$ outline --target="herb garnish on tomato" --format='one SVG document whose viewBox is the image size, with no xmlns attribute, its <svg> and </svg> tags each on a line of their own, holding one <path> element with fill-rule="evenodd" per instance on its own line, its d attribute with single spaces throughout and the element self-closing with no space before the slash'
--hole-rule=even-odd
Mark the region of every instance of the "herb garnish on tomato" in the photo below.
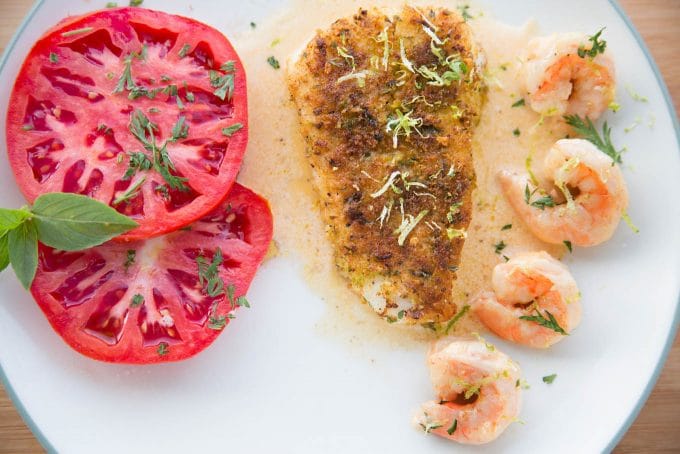
<svg viewBox="0 0 680 454">
<path fill-rule="evenodd" d="M 248 135 L 246 85 L 244 69 L 233 47 L 220 32 L 194 20 L 140 8 L 119 8 L 104 10 L 64 20 L 38 40 L 23 64 L 11 95 L 6 127 L 9 157 L 18 185 L 30 202 L 47 192 L 77 193 L 94 198 L 136 221 L 140 225 L 120 238 L 126 241 L 138 240 L 169 232 L 195 221 L 218 206 L 234 182 L 245 150 Z M 233 131 L 227 128 L 237 124 L 243 127 Z M 233 133 L 222 134 L 224 128 Z"/>
</svg>

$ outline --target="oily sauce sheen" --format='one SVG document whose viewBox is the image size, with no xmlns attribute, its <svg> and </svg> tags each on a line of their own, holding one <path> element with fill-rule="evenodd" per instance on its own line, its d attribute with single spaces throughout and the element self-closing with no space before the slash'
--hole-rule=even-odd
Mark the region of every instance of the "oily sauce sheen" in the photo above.
<svg viewBox="0 0 680 454">
<path fill-rule="evenodd" d="M 476 64 L 477 58 L 468 26 L 459 15 L 445 9 L 417 9 L 406 6 L 398 15 L 388 16 L 377 10 L 360 10 L 352 16 L 338 20 L 327 30 L 318 32 L 303 51 L 297 64 L 290 70 L 289 87 L 299 112 L 306 150 L 320 195 L 330 238 L 335 246 L 336 264 L 357 291 L 363 294 L 378 313 L 394 321 L 442 322 L 451 318 L 457 310 L 451 292 L 472 209 L 471 197 L 475 182 L 471 146 L 473 129 L 478 120 L 483 98 L 483 86 Z M 377 286 L 383 306 L 374 303 L 365 289 Z M 440 44 L 433 49 L 433 39 L 425 30 L 426 26 Z M 439 80 L 446 71 L 450 80 Z"/>
<path fill-rule="evenodd" d="M 345 338 L 353 345 L 362 342 L 388 341 L 403 348 L 411 345 L 409 339 L 423 340 L 434 334 L 431 323 L 423 323 L 428 329 L 420 331 L 388 323 L 376 316 L 338 273 L 325 219 L 321 214 L 326 207 L 315 188 L 315 178 L 306 155 L 307 145 L 300 129 L 298 113 L 287 86 L 286 76 L 293 63 L 319 29 L 328 29 L 338 18 L 352 17 L 365 2 L 342 0 L 325 2 L 322 9 L 312 0 L 296 0 L 268 22 L 257 23 L 257 27 L 233 38 L 249 75 L 248 94 L 250 115 L 259 120 L 251 122 L 249 143 L 239 180 L 270 200 L 276 223 L 274 238 L 281 258 L 291 257 L 303 263 L 303 274 L 310 285 L 328 304 L 328 315 L 319 325 L 320 331 Z M 491 271 L 496 264 L 525 251 L 543 250 L 558 256 L 565 252 L 563 247 L 547 245 L 534 238 L 506 202 L 494 180 L 499 168 L 524 168 L 527 156 L 531 156 L 534 173 L 540 174 L 542 159 L 549 147 L 569 132 L 559 121 L 543 120 L 527 107 L 511 107 L 522 95 L 518 79 L 520 64 L 516 59 L 517 51 L 539 32 L 531 23 L 519 28 L 510 27 L 472 9 L 475 18 L 468 20 L 474 39 L 486 58 L 486 69 L 483 75 L 487 85 L 486 100 L 471 141 L 476 183 L 469 206 L 472 211 L 456 279 L 452 283 L 451 307 L 463 308 L 470 296 L 489 287 Z M 459 334 L 484 331 L 469 311 L 448 332 Z M 399 12 L 389 2 L 370 2 L 389 15 Z M 362 182 L 368 197 L 381 186 L 370 180 Z M 266 60 L 273 55 L 281 62 L 281 69 L 275 71 Z M 422 2 L 410 2 L 425 7 L 446 6 L 436 1 Z M 507 246 L 497 254 L 495 246 L 502 241 Z M 516 128 L 520 131 L 519 137 L 512 134 Z M 510 229 L 500 230 L 507 225 L 513 225 Z M 377 180 L 386 174 L 374 175 Z M 345 190 L 351 195 L 353 187 Z M 419 140 L 411 136 L 411 143 Z"/>
</svg>

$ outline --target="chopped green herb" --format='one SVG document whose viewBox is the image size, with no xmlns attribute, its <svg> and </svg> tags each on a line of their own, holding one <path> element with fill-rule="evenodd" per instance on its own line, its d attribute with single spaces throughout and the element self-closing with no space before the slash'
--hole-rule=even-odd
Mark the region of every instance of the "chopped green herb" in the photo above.
<svg viewBox="0 0 680 454">
<path fill-rule="evenodd" d="M 156 108 L 157 107 L 152 107 L 147 111 L 152 114 L 156 114 L 160 112 L 160 109 Z"/>
<path fill-rule="evenodd" d="M 513 108 L 520 107 L 525 105 L 525 100 L 526 99 L 522 98 L 521 99 L 512 104 L 512 106 Z"/>
<path fill-rule="evenodd" d="M 158 130 L 157 125 L 150 121 L 141 110 L 136 109 L 131 116 L 131 121 L 129 127 L 130 132 L 143 144 L 144 148 L 153 153 L 153 166 L 155 170 L 159 172 L 170 187 L 175 190 L 185 191 L 189 191 L 189 187 L 185 184 L 188 179 L 183 177 L 179 177 L 170 172 L 177 170 L 171 160 L 167 150 L 167 144 L 184 134 L 185 130 L 183 126 L 175 132 L 179 133 L 167 142 L 159 149 L 155 141 L 154 131 Z M 176 125 L 182 125 L 181 116 Z"/>
<path fill-rule="evenodd" d="M 542 381 L 547 384 L 552 384 L 555 379 L 557 376 L 557 374 L 552 374 L 550 375 L 549 375 L 542 377 Z"/>
<path fill-rule="evenodd" d="M 165 143 L 162 148 L 156 150 L 154 162 L 154 167 L 161 175 L 171 189 L 186 192 L 190 190 L 186 183 L 188 179 L 184 177 L 179 177 L 171 173 L 171 170 L 175 171 L 176 169 L 169 156 L 167 150 Z"/>
<path fill-rule="evenodd" d="M 57 64 L 59 60 L 57 54 L 53 52 L 50 52 L 49 57 L 50 62 L 54 64 Z"/>
<path fill-rule="evenodd" d="M 127 89 L 128 90 L 132 90 L 137 87 L 133 79 L 132 80 L 131 67 L 133 58 L 134 58 L 132 54 L 127 56 L 124 60 L 124 69 L 113 92 L 114 94 L 123 92 Z"/>
<path fill-rule="evenodd" d="M 524 200 L 526 204 L 530 204 L 530 199 L 532 194 L 530 190 L 529 189 L 528 182 L 525 186 L 524 195 Z"/>
<path fill-rule="evenodd" d="M 133 308 L 141 306 L 144 302 L 144 297 L 140 294 L 135 294 L 132 299 L 131 305 L 129 306 Z"/>
<path fill-rule="evenodd" d="M 142 144 L 147 150 L 153 151 L 156 147 L 155 144 L 154 131 L 158 131 L 157 125 L 148 119 L 141 110 L 136 110 L 132 113 L 129 128 L 130 131 Z"/>
<path fill-rule="evenodd" d="M 444 331 L 445 334 L 448 334 L 451 328 L 470 310 L 470 306 L 469 305 L 465 305 L 462 309 L 455 314 L 455 315 L 447 324 Z"/>
<path fill-rule="evenodd" d="M 235 305 L 235 299 L 234 301 L 235 295 L 235 287 L 232 283 L 227 286 L 227 296 L 230 303 L 232 307 Z"/>
<path fill-rule="evenodd" d="M 573 252 L 572 245 L 571 241 L 565 240 L 564 239 L 563 243 L 570 253 L 572 253 Z"/>
<path fill-rule="evenodd" d="M 503 231 L 508 230 L 512 228 L 512 224 L 508 224 L 504 225 L 501 229 L 501 231 Z"/>
<path fill-rule="evenodd" d="M 500 242 L 494 245 L 495 251 L 496 254 L 500 254 L 507 246 L 508 245 L 501 240 Z"/>
<path fill-rule="evenodd" d="M 115 2 L 107 2 L 105 6 L 107 8 L 115 8 L 119 5 Z"/>
<path fill-rule="evenodd" d="M 128 203 L 139 195 L 139 190 L 141 186 L 145 183 L 147 177 L 143 177 L 134 183 L 121 195 L 115 198 L 112 203 L 113 206 L 116 206 L 122 203 Z"/>
<path fill-rule="evenodd" d="M 601 35 L 605 28 L 602 28 L 595 34 L 589 37 L 588 41 L 592 42 L 592 45 L 590 49 L 586 49 L 584 45 L 580 46 L 577 51 L 579 57 L 584 58 L 587 56 L 591 58 L 591 59 L 595 57 L 600 53 L 604 53 L 606 49 L 607 43 L 605 40 L 600 41 L 599 39 Z"/>
<path fill-rule="evenodd" d="M 250 27 L 253 29 L 257 28 L 255 27 L 257 26 L 255 22 L 250 22 Z"/>
<path fill-rule="evenodd" d="M 456 7 L 463 19 L 466 23 L 469 19 L 473 19 L 474 17 L 469 12 L 470 5 L 466 4 L 464 5 L 459 5 Z"/>
<path fill-rule="evenodd" d="M 447 430 L 448 435 L 450 436 L 454 434 L 457 428 L 457 419 L 454 419 L 454 420 L 452 424 Z"/>
<path fill-rule="evenodd" d="M 437 422 L 431 423 L 427 422 L 425 425 L 421 424 L 419 425 L 423 428 L 424 432 L 428 434 L 433 430 L 443 427 L 443 425 Z"/>
<path fill-rule="evenodd" d="M 608 127 L 607 122 L 604 122 L 602 130 L 602 136 L 600 136 L 591 120 L 586 116 L 585 121 L 577 115 L 572 115 L 564 117 L 568 125 L 572 126 L 575 131 L 585 139 L 592 143 L 603 152 L 613 159 L 617 163 L 622 163 L 621 152 L 616 150 L 611 141 L 611 128 Z"/>
<path fill-rule="evenodd" d="M 526 381 L 522 379 L 518 379 L 516 382 L 516 387 L 527 390 L 525 389 L 530 389 L 530 385 Z"/>
<path fill-rule="evenodd" d="M 136 7 L 142 5 L 143 1 L 144 0 L 130 0 L 129 5 L 133 7 Z"/>
<path fill-rule="evenodd" d="M 267 61 L 271 67 L 272 67 L 275 69 L 279 69 L 280 67 L 280 63 L 274 56 L 270 56 L 267 60 Z"/>
<path fill-rule="evenodd" d="M 553 198 L 549 195 L 545 195 L 533 201 L 530 205 L 539 209 L 543 210 L 547 207 L 553 207 L 555 206 L 555 202 Z"/>
<path fill-rule="evenodd" d="M 237 132 L 243 128 L 243 124 L 240 123 L 236 123 L 232 125 L 222 129 L 222 134 L 228 137 L 230 137 Z"/>
<path fill-rule="evenodd" d="M 227 61 L 221 65 L 220 70 L 221 70 L 225 72 L 235 72 L 236 68 L 236 62 L 232 60 L 228 60 L 230 61 Z"/>
<path fill-rule="evenodd" d="M 403 318 L 405 315 L 406 311 L 404 310 L 400 310 L 398 313 L 397 317 L 399 320 L 403 319 Z"/>
<path fill-rule="evenodd" d="M 128 168 L 125 174 L 123 175 L 122 180 L 127 180 L 133 177 L 137 171 L 145 171 L 149 170 L 153 167 L 153 163 L 145 153 L 141 152 L 129 152 L 129 161 Z"/>
<path fill-rule="evenodd" d="M 189 44 L 184 44 L 180 50 L 178 54 L 178 55 L 180 58 L 180 59 L 185 57 L 191 49 L 191 45 Z"/>
<path fill-rule="evenodd" d="M 462 206 L 462 202 L 456 202 L 449 207 L 449 210 L 447 214 L 447 219 L 449 223 L 453 223 L 454 221 L 455 216 L 460 213 L 460 207 Z"/>
<path fill-rule="evenodd" d="M 218 331 L 223 329 L 227 323 L 227 319 L 232 319 L 235 317 L 231 314 L 227 314 L 226 316 L 222 315 L 218 316 L 212 315 L 209 318 L 207 326 L 210 329 Z"/>
<path fill-rule="evenodd" d="M 276 37 L 272 42 L 271 41 L 270 47 L 274 47 L 281 43 L 281 38 Z"/>
<path fill-rule="evenodd" d="M 198 272 L 199 282 L 204 293 L 209 296 L 214 298 L 224 294 L 224 282 L 219 274 L 219 267 L 223 262 L 223 258 L 221 249 L 217 248 L 214 253 L 213 258 L 209 265 L 207 261 L 201 254 L 195 258 L 198 268 Z"/>
<path fill-rule="evenodd" d="M 147 60 L 148 52 L 148 47 L 146 43 L 144 43 L 140 52 L 138 55 L 138 58 L 143 61 L 145 61 Z"/>
<path fill-rule="evenodd" d="M 519 137 L 521 134 L 520 130 L 518 129 L 520 128 L 515 128 L 512 133 L 515 137 Z"/>
<path fill-rule="evenodd" d="M 34 130 L 34 126 L 31 124 L 26 124 L 22 126 L 22 130 L 25 131 L 29 131 Z"/>
<path fill-rule="evenodd" d="M 538 309 L 535 309 L 536 315 L 534 316 L 520 316 L 519 319 L 534 322 L 540 325 L 553 330 L 554 331 L 563 335 L 567 335 L 567 334 L 562 327 L 560 327 L 557 321 L 553 315 L 547 310 L 544 311 L 548 318 L 547 318 L 538 311 Z"/>
<path fill-rule="evenodd" d="M 63 37 L 68 37 L 80 34 L 87 33 L 95 29 L 92 27 L 84 27 L 82 28 L 73 30 L 66 32 L 61 33 L 62 38 Z"/>
<path fill-rule="evenodd" d="M 127 250 L 127 253 L 126 260 L 124 263 L 124 267 L 126 271 L 134 264 L 136 257 L 136 251 L 134 250 Z"/>
<path fill-rule="evenodd" d="M 524 197 L 525 203 L 532 206 L 543 210 L 547 207 L 553 207 L 556 205 L 554 200 L 551 196 L 547 194 L 531 202 L 531 198 L 537 190 L 536 188 L 532 193 L 529 189 L 528 182 L 525 186 Z"/>
<path fill-rule="evenodd" d="M 236 300 L 236 305 L 240 307 L 243 307 L 250 308 L 250 305 L 248 301 L 245 296 L 239 296 Z"/>
<path fill-rule="evenodd" d="M 168 343 L 164 342 L 161 342 L 158 346 L 156 351 L 158 355 L 163 356 L 169 353 L 169 347 Z"/>
<path fill-rule="evenodd" d="M 177 121 L 173 127 L 172 132 L 172 136 L 170 140 L 174 142 L 178 141 L 180 139 L 184 139 L 188 137 L 189 127 L 186 123 L 186 118 L 183 116 L 179 116 Z"/>
<path fill-rule="evenodd" d="M 222 100 L 226 99 L 231 100 L 234 92 L 235 62 L 229 61 L 222 65 L 220 69 L 228 74 L 221 75 L 218 71 L 212 70 L 209 73 L 210 83 L 213 88 L 216 88 L 213 94 Z"/>
</svg>

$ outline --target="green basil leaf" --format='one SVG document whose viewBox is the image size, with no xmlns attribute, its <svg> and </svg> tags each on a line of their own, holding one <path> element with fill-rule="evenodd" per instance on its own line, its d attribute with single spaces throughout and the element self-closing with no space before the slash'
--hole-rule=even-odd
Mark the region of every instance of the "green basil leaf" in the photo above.
<svg viewBox="0 0 680 454">
<path fill-rule="evenodd" d="M 111 239 L 136 227 L 137 223 L 108 206 L 98 201 L 82 195 L 63 193 L 49 193 L 36 198 L 32 210 L 40 241 L 46 245 L 61 250 L 68 251 L 81 250 L 99 245 Z"/>
<path fill-rule="evenodd" d="M 31 215 L 28 211 L 23 209 L 19 210 L 8 209 L 0 208 L 0 230 L 5 230 L 5 231 L 14 229 Z"/>
<path fill-rule="evenodd" d="M 8 236 L 4 233 L 0 232 L 0 272 L 4 270 L 9 264 L 8 240 Z"/>
<path fill-rule="evenodd" d="M 19 280 L 26 289 L 29 289 L 36 273 L 38 262 L 38 234 L 35 225 L 30 221 L 23 223 L 18 227 L 8 233 L 9 258 L 16 275 Z"/>
</svg>

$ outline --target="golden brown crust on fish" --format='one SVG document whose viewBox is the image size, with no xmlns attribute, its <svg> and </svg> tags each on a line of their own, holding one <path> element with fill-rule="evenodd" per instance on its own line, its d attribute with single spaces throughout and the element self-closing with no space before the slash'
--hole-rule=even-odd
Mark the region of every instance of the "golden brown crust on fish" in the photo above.
<svg viewBox="0 0 680 454">
<path fill-rule="evenodd" d="M 314 172 L 330 237 L 336 247 L 336 264 L 374 309 L 389 320 L 440 322 L 451 318 L 457 310 L 451 292 L 472 210 L 471 194 L 475 181 L 471 152 L 472 133 L 479 117 L 484 97 L 477 52 L 468 26 L 458 14 L 444 9 L 416 9 L 406 6 L 398 16 L 389 17 L 376 10 L 360 10 L 354 17 L 339 19 L 327 31 L 319 31 L 306 47 L 289 75 L 289 88 L 299 111 L 302 132 L 307 142 L 307 155 Z"/>
</svg>

